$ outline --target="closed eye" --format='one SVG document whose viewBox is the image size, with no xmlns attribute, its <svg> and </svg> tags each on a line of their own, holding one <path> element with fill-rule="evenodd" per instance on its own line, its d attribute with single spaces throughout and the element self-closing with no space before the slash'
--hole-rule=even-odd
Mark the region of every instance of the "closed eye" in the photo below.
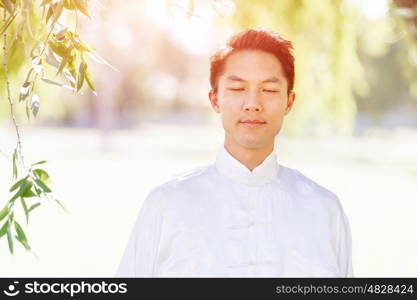
<svg viewBox="0 0 417 300">
<path fill-rule="evenodd" d="M 272 93 L 276 93 L 280 91 L 274 90 L 272 90 L 264 89 L 265 92 Z"/>
<path fill-rule="evenodd" d="M 229 90 L 234 91 L 242 91 L 245 89 L 241 88 L 229 88 Z"/>
</svg>

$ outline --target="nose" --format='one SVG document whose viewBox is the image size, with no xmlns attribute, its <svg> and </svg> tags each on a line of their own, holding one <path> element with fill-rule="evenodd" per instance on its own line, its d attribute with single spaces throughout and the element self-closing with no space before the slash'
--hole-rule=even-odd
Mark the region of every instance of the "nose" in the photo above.
<svg viewBox="0 0 417 300">
<path fill-rule="evenodd" d="M 252 92 L 247 98 L 244 104 L 243 109 L 248 112 L 258 112 L 262 111 L 262 107 L 258 97 L 259 97 L 256 92 Z"/>
</svg>

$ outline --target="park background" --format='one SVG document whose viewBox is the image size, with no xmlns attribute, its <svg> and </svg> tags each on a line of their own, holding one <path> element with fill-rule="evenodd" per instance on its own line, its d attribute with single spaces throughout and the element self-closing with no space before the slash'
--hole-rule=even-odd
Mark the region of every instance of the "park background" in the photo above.
<svg viewBox="0 0 417 300">
<path fill-rule="evenodd" d="M 16 243 L 14 255 L 9 254 L 6 238 L 0 239 L 0 277 L 110 277 L 114 275 L 143 200 L 154 186 L 171 176 L 213 161 L 224 137 L 218 115 L 211 110 L 207 95 L 209 88 L 209 57 L 232 33 L 251 26 L 272 29 L 293 42 L 296 68 L 295 90 L 297 94 L 295 105 L 276 141 L 276 151 L 279 163 L 298 170 L 337 194 L 349 219 L 353 240 L 354 277 L 390 277 L 417 276 L 417 1 L 365 0 L 279 1 L 177 0 L 110 1 L 88 0 L 91 18 L 81 18 L 80 34 L 111 66 L 90 62 L 89 67 L 96 86 L 96 94 L 84 87 L 79 94 L 45 83 L 36 86 L 40 101 L 38 117 L 27 120 L 24 105 L 15 101 L 16 115 L 22 130 L 23 150 L 29 162 L 46 159 L 54 193 L 71 213 L 66 213 L 53 202 L 45 202 L 33 212 L 25 230 L 33 252 L 29 252 Z M 8 190 L 12 183 L 11 155 L 16 139 L 6 98 L 3 69 L 1 69 L 0 102 L 0 204 L 11 196 Z M 11 89 L 16 96 L 25 76 L 25 62 L 11 52 Z"/>
</svg>

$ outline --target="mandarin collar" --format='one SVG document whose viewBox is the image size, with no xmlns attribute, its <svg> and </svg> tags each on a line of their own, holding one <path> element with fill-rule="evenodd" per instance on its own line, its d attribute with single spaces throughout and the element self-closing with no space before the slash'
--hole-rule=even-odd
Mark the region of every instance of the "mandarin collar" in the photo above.
<svg viewBox="0 0 417 300">
<path fill-rule="evenodd" d="M 244 165 L 229 153 L 227 149 L 223 145 L 218 152 L 216 159 L 215 166 L 218 171 L 225 176 L 233 180 L 245 185 L 252 186 L 257 186 L 268 183 L 278 176 L 279 166 L 277 162 L 276 155 L 274 151 L 273 151 L 267 156 L 263 162 L 251 171 Z"/>
</svg>

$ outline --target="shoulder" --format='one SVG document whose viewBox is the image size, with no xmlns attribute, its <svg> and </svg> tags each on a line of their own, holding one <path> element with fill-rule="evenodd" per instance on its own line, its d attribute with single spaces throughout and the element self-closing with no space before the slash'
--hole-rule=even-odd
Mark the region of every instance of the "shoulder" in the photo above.
<svg viewBox="0 0 417 300">
<path fill-rule="evenodd" d="M 177 193 L 185 192 L 203 188 L 208 185 L 212 182 L 213 170 L 213 164 L 209 164 L 196 167 L 192 169 L 178 173 L 163 180 L 151 191 L 150 196 L 154 195 L 158 195 L 158 197 L 171 196 L 175 195 Z"/>
<path fill-rule="evenodd" d="M 294 169 L 284 166 L 280 165 L 282 174 L 281 175 L 282 180 L 285 186 L 294 197 L 306 204 L 311 203 L 319 207 L 323 206 L 329 209 L 336 210 L 340 210 L 342 207 L 339 199 L 337 195 L 333 192 L 328 189 L 305 175 L 298 170 Z"/>
</svg>

